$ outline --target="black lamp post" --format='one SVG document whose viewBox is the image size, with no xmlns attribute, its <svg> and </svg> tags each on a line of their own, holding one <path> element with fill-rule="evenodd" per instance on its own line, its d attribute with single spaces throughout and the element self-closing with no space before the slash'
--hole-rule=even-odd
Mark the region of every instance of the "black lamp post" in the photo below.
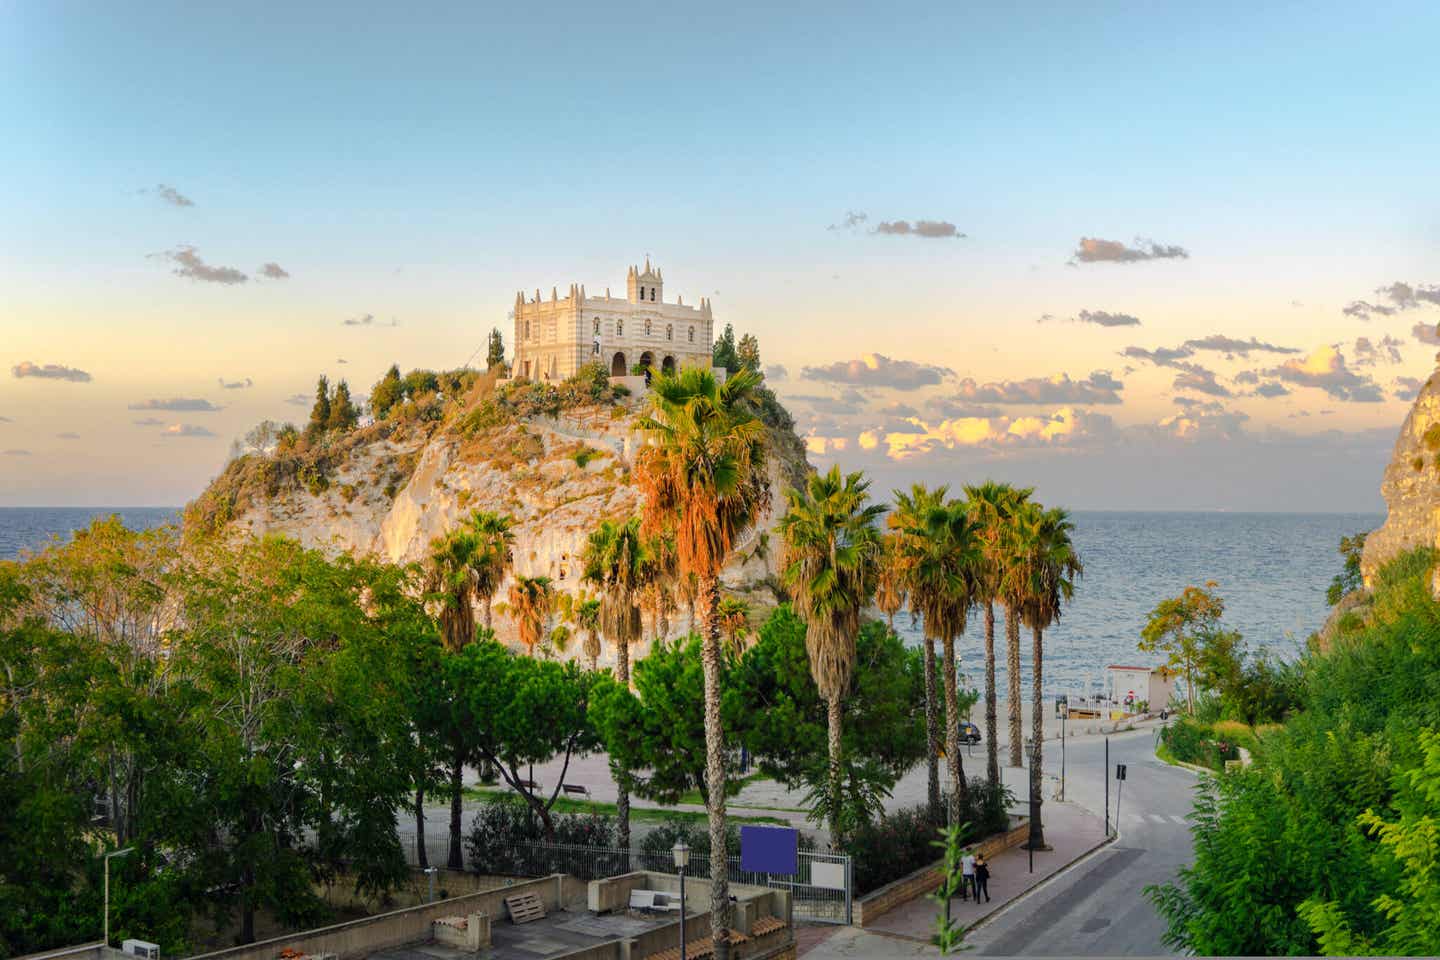
<svg viewBox="0 0 1440 960">
<path fill-rule="evenodd" d="M 676 842 L 672 848 L 672 855 L 679 874 L 680 888 L 680 960 L 686 960 L 686 944 L 685 927 L 686 909 L 685 886 L 685 872 L 689 862 L 690 849 L 684 841 L 680 840 Z"/>
</svg>

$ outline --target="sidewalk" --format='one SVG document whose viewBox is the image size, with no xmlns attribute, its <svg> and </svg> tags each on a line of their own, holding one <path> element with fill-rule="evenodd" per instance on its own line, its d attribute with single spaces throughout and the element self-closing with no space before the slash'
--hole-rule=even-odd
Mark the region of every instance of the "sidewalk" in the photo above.
<svg viewBox="0 0 1440 960">
<path fill-rule="evenodd" d="M 1104 843 L 1104 820 L 1073 803 L 1045 802 L 1043 814 L 1046 841 L 1054 849 L 1034 852 L 1034 871 L 1030 873 L 1030 852 L 1022 847 L 1009 849 L 991 860 L 990 901 L 978 904 L 973 900 L 954 899 L 950 903 L 951 916 L 971 929 Z M 862 931 L 856 928 L 833 928 L 828 932 L 819 931 L 798 933 L 799 954 L 817 960 L 851 956 L 900 957 L 939 955 L 930 943 L 940 905 L 923 896 L 889 913 Z"/>
</svg>

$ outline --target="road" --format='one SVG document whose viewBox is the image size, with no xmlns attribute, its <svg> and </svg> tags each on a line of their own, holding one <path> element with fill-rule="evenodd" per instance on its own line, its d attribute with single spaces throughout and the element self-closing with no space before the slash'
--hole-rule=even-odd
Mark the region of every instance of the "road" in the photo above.
<svg viewBox="0 0 1440 960">
<path fill-rule="evenodd" d="M 1118 792 L 1112 779 L 1110 801 L 1112 813 L 1119 803 L 1119 840 L 1016 903 L 966 938 L 972 952 L 990 956 L 1088 956 L 1159 955 L 1173 953 L 1160 943 L 1164 924 L 1143 892 L 1144 887 L 1176 878 L 1178 869 L 1191 861 L 1191 839 L 1186 818 L 1192 805 L 1197 775 L 1157 760 L 1153 754 L 1154 732 L 1145 730 L 1110 737 L 1110 775 L 1118 762 L 1127 765 L 1127 779 Z M 1088 738 L 1066 743 L 1066 798 L 1100 814 L 1104 813 L 1104 740 Z M 1046 741 L 1046 774 L 1060 770 L 1060 744 Z"/>
</svg>

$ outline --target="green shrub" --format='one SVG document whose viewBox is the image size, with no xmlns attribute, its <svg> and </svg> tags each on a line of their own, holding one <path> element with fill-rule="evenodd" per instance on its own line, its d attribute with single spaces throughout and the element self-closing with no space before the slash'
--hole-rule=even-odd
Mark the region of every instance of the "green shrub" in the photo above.
<svg viewBox="0 0 1440 960">
<path fill-rule="evenodd" d="M 571 851 L 547 850 L 543 822 L 519 796 L 506 795 L 489 800 L 476 812 L 467 840 L 471 871 L 487 875 L 516 876 L 542 876 L 554 872 L 568 872 L 586 881 L 626 871 L 620 859 L 609 855 L 616 843 L 617 829 L 614 817 L 600 814 L 552 814 L 555 828 L 554 845 L 595 849 L 596 854 L 578 855 Z"/>
</svg>

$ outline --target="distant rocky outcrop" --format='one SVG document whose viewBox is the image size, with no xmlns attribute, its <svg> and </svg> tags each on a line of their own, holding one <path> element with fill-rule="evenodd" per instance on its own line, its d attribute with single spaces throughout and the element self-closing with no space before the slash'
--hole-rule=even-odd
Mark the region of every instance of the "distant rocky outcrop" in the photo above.
<svg viewBox="0 0 1440 960">
<path fill-rule="evenodd" d="M 1440 377 L 1432 375 L 1420 391 L 1401 429 L 1382 483 L 1382 494 L 1389 510 L 1383 526 L 1367 535 L 1361 565 L 1361 573 L 1367 587 L 1373 586 L 1374 575 L 1385 563 L 1399 554 L 1418 547 L 1433 547 L 1440 543 Z"/>
<path fill-rule="evenodd" d="M 641 507 L 640 491 L 630 482 L 634 456 L 643 442 L 636 423 L 647 402 L 641 397 L 611 394 L 607 387 L 579 390 L 520 382 L 510 385 L 479 382 L 469 396 L 440 403 L 424 398 L 414 408 L 346 433 L 299 439 L 289 450 L 266 449 L 239 456 L 186 511 L 187 525 L 240 534 L 282 534 L 332 555 L 346 553 L 400 563 L 424 560 L 432 541 L 479 510 L 509 514 L 515 519 L 514 570 L 524 576 L 550 576 L 558 592 L 575 597 L 583 591 L 580 560 L 588 535 L 602 520 L 632 517 Z M 788 415 L 765 390 L 758 409 L 766 423 L 773 504 L 765 525 L 741 542 L 721 581 L 730 591 L 751 597 L 756 608 L 776 602 L 769 585 L 777 572 L 780 541 L 773 528 L 784 508 L 783 493 L 809 470 L 802 441 L 794 434 Z M 501 641 L 516 641 L 516 627 L 501 607 L 493 622 Z M 686 610 L 669 618 L 672 637 L 690 626 Z M 503 605 L 508 580 L 495 599 Z M 572 657 L 580 646 L 577 639 L 568 649 Z M 606 648 L 602 663 L 614 657 Z"/>
</svg>

